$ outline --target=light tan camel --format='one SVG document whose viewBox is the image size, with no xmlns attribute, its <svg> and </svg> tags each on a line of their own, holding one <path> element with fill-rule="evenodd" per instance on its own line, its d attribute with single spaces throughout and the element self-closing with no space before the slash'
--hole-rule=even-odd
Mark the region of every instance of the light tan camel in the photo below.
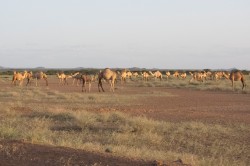
<svg viewBox="0 0 250 166">
<path fill-rule="evenodd" d="M 102 90 L 104 93 L 104 90 L 102 84 L 102 79 L 108 80 L 110 85 L 110 91 L 114 92 L 115 86 L 115 81 L 117 76 L 116 72 L 113 71 L 108 68 L 105 68 L 104 70 L 99 73 L 98 80 L 98 89 L 100 93 L 100 86 Z"/>
<path fill-rule="evenodd" d="M 181 73 L 180 76 L 182 79 L 185 79 L 187 75 L 185 72 L 183 73 Z"/>
<path fill-rule="evenodd" d="M 223 72 L 223 76 L 227 79 L 231 78 L 230 77 L 230 73 L 228 72 Z"/>
<path fill-rule="evenodd" d="M 234 81 L 239 81 L 239 79 L 242 83 L 242 89 L 243 91 L 244 87 L 246 87 L 245 79 L 243 73 L 239 71 L 232 71 L 230 74 L 229 80 L 230 79 L 232 83 L 232 87 L 234 91 Z"/>
<path fill-rule="evenodd" d="M 207 81 L 208 77 L 211 81 L 212 77 L 212 72 L 208 71 L 203 73 L 205 73 L 205 78 Z"/>
<path fill-rule="evenodd" d="M 191 76 L 191 78 L 189 82 L 193 82 L 191 81 L 196 80 L 202 82 L 204 81 L 203 73 L 201 72 L 193 72 L 195 73 L 189 72 Z"/>
<path fill-rule="evenodd" d="M 24 79 L 27 78 L 27 71 L 26 70 L 22 73 L 14 71 L 13 73 L 12 84 L 16 85 L 16 82 L 19 81 L 19 86 L 21 86 L 23 82 Z"/>
<path fill-rule="evenodd" d="M 171 74 L 169 71 L 167 72 L 166 73 L 167 80 L 171 75 Z"/>
<path fill-rule="evenodd" d="M 162 73 L 159 71 L 157 71 L 153 73 L 150 71 L 149 72 L 155 79 L 155 81 L 158 77 L 161 81 L 162 79 Z"/>
<path fill-rule="evenodd" d="M 132 74 L 136 79 L 139 75 L 138 72 L 133 72 Z"/>
<path fill-rule="evenodd" d="M 131 79 L 132 77 L 132 72 L 129 71 L 126 73 L 128 78 Z"/>
<path fill-rule="evenodd" d="M 127 73 L 126 69 L 125 69 L 121 71 L 121 76 L 120 74 L 121 80 L 121 84 L 126 82 Z"/>
<path fill-rule="evenodd" d="M 175 71 L 173 75 L 173 77 L 178 78 L 179 80 L 179 75 L 180 75 L 178 71 Z"/>
<path fill-rule="evenodd" d="M 46 84 L 46 86 L 48 86 L 48 82 L 47 75 L 41 71 L 42 72 L 36 72 L 35 74 L 31 73 L 33 74 L 28 77 L 27 78 L 27 82 L 26 86 L 30 84 L 31 84 L 31 80 L 35 79 L 36 83 L 36 86 L 38 86 L 38 80 L 42 80 L 41 79 L 45 80 Z"/>
<path fill-rule="evenodd" d="M 63 85 L 68 84 L 67 80 L 68 78 L 67 74 L 66 76 L 62 71 L 62 73 L 58 74 L 60 73 L 56 73 L 57 76 L 59 80 L 59 85 Z"/>
<path fill-rule="evenodd" d="M 212 79 L 216 81 L 221 79 L 223 76 L 223 72 L 219 71 L 215 71 L 217 72 L 213 72 L 212 75 Z"/>
<path fill-rule="evenodd" d="M 149 74 L 153 77 L 154 77 L 154 73 L 150 71 L 148 71 Z"/>
<path fill-rule="evenodd" d="M 144 81 L 148 81 L 149 75 L 147 72 L 143 72 L 142 74 L 142 78 Z"/>
</svg>

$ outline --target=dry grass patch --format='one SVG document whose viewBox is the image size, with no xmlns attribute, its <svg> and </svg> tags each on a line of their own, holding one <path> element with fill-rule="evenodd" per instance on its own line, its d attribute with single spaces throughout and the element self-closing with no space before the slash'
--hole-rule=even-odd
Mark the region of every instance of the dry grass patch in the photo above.
<svg viewBox="0 0 250 166">
<path fill-rule="evenodd" d="M 102 152 L 108 149 L 113 155 L 141 158 L 149 160 L 159 159 L 164 160 L 175 160 L 179 158 L 183 159 L 187 163 L 191 163 L 194 165 L 219 165 L 229 165 L 246 165 L 249 161 L 248 156 L 249 152 L 249 136 L 250 130 L 249 126 L 243 124 L 237 125 L 236 124 L 227 126 L 206 124 L 198 122 L 172 123 L 152 120 L 142 117 L 132 117 L 118 112 L 98 113 L 92 113 L 85 111 L 68 112 L 66 110 L 62 111 L 50 112 L 34 112 L 28 116 L 23 116 L 13 115 L 1 121 L 0 134 L 1 139 L 23 139 L 32 142 L 37 142 L 45 144 L 57 145 Z"/>
<path fill-rule="evenodd" d="M 0 129 L 0 139 L 23 139 L 30 142 L 71 147 L 85 150 L 103 152 L 108 151 L 114 155 L 140 158 L 147 160 L 168 160 L 173 161 L 180 158 L 186 163 L 190 163 L 193 165 L 249 165 L 249 138 L 250 129 L 249 125 L 238 123 L 224 125 L 216 124 L 210 124 L 199 122 L 189 122 L 173 123 L 153 120 L 145 117 L 134 117 L 118 112 L 88 112 L 86 108 L 94 104 L 100 106 L 107 105 L 132 105 L 134 100 L 142 95 L 130 95 L 102 94 L 62 93 L 48 90 L 17 88 L 9 91 L 7 96 L 5 90 L 0 91 L 1 101 L 0 120 L 1 124 Z M 151 94 L 142 94 L 145 95 L 172 95 L 161 92 L 156 92 Z M 22 94 L 30 94 L 25 96 Z"/>
</svg>

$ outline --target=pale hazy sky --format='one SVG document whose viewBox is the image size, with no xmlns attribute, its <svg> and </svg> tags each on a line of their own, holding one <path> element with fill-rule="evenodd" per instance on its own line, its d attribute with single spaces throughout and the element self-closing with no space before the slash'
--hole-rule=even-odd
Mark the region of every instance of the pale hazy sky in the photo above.
<svg viewBox="0 0 250 166">
<path fill-rule="evenodd" d="M 250 69 L 250 0 L 0 0 L 0 66 L 9 67 L 64 67 L 68 68 L 75 67 L 96 67 L 100 68 L 109 67 L 121 67 L 123 68 L 134 67 L 180 69 L 230 68 L 235 67 L 241 69 Z"/>
</svg>

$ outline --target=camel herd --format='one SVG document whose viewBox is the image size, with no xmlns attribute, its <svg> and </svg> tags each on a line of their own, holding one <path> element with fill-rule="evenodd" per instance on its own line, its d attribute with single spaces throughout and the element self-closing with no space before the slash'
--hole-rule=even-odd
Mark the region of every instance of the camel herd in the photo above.
<svg viewBox="0 0 250 166">
<path fill-rule="evenodd" d="M 47 74 L 46 76 L 46 74 L 42 72 L 38 72 L 34 74 L 33 75 L 32 71 L 30 72 L 24 71 L 23 73 L 14 71 L 13 74 L 12 80 L 12 84 L 15 85 L 16 85 L 18 81 L 20 86 L 21 85 L 23 84 L 24 79 L 28 79 L 27 80 L 26 86 L 30 85 L 32 80 L 35 80 L 36 81 L 36 85 L 37 87 L 38 83 L 37 81 L 41 79 L 44 79 L 46 83 L 46 86 L 48 86 Z"/>
<path fill-rule="evenodd" d="M 86 87 L 88 84 L 88 90 L 90 93 L 91 87 L 91 83 L 98 80 L 98 89 L 100 93 L 101 89 L 104 93 L 103 84 L 103 80 L 109 82 L 110 86 L 110 91 L 114 92 L 115 88 L 115 83 L 119 77 L 122 85 L 126 82 L 126 79 L 132 79 L 132 77 L 137 79 L 140 75 L 143 81 L 148 81 L 151 77 L 155 80 L 159 79 L 161 82 L 163 78 L 163 74 L 159 71 L 151 72 L 152 71 L 136 72 L 132 72 L 125 69 L 120 72 L 118 71 L 114 71 L 108 68 L 107 68 L 94 75 L 83 74 L 79 72 L 69 75 L 62 73 L 56 73 L 56 75 L 59 80 L 59 85 L 68 85 L 68 78 L 74 79 L 72 85 L 76 82 L 76 86 L 79 86 L 80 81 L 82 84 L 82 92 L 87 92 Z M 189 72 L 191 78 L 188 83 L 190 83 L 194 81 L 203 82 L 208 79 L 218 81 L 223 77 L 226 79 L 231 80 L 233 91 L 234 89 L 234 81 L 241 81 L 242 85 L 242 91 L 246 87 L 245 78 L 241 71 L 224 72 L 220 71 L 216 72 L 204 71 L 198 72 Z M 34 73 L 25 71 L 23 72 L 19 72 L 13 71 L 12 84 L 21 86 L 26 78 L 27 80 L 26 86 L 30 85 L 34 79 L 37 87 L 38 85 L 38 80 L 44 80 L 48 87 L 48 82 L 47 75 L 43 72 L 38 72 Z M 171 74 L 168 70 L 165 75 L 168 80 L 172 76 L 172 78 L 179 79 L 187 79 L 187 72 L 182 72 L 176 71 Z"/>
</svg>

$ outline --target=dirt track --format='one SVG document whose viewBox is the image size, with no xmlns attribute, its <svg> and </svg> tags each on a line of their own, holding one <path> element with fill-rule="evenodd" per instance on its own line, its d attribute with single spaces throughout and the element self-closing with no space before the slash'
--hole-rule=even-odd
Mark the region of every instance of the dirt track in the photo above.
<svg viewBox="0 0 250 166">
<path fill-rule="evenodd" d="M 104 111 L 119 111 L 133 115 L 144 115 L 149 118 L 159 120 L 175 122 L 188 121 L 197 121 L 220 124 L 235 123 L 241 123 L 250 124 L 250 94 L 246 94 L 231 92 L 202 91 L 189 89 L 179 89 L 163 87 L 140 87 L 121 85 L 117 85 L 115 95 L 121 95 L 132 94 L 136 95 L 141 94 L 144 96 L 131 105 L 134 106 L 118 105 L 109 105 L 101 109 Z M 12 155 L 8 157 L 8 154 L 0 152 L 0 165 L 59 165 L 91 165 L 95 164 L 104 165 L 152 165 L 152 162 L 147 162 L 129 159 L 112 157 L 110 154 L 97 154 L 80 150 L 76 150 L 68 148 L 43 146 L 20 142 L 10 141 L 12 142 L 1 142 L 0 150 L 4 148 L 10 148 Z M 57 80 L 53 80 L 49 85 L 49 89 L 59 91 L 64 93 L 77 92 L 81 93 L 81 87 L 71 86 L 73 85 L 63 86 L 58 86 Z M 90 93 L 99 94 L 96 83 L 95 82 Z M 98 107 L 89 108 L 89 111 L 98 111 Z M 9 84 L 1 84 L 1 87 L 9 87 Z M 40 82 L 40 87 L 45 87 L 44 82 Z M 108 91 L 109 87 L 106 84 L 104 88 Z M 112 95 L 114 95 L 110 92 L 104 92 Z M 15 151 L 12 149 L 18 149 Z"/>
</svg>

